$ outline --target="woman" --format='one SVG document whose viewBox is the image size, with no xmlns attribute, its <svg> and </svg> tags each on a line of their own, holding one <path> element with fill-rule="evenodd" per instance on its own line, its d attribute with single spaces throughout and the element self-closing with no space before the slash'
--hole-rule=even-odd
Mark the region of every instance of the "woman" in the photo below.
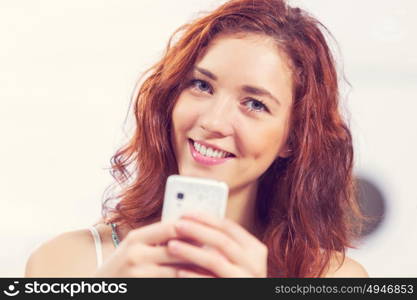
<svg viewBox="0 0 417 300">
<path fill-rule="evenodd" d="M 91 229 L 65 233 L 45 243 L 31 255 L 26 268 L 26 276 L 174 277 L 366 277 L 367 273 L 360 264 L 345 256 L 345 249 L 352 246 L 361 216 L 355 199 L 352 172 L 353 153 L 351 135 L 338 109 L 338 79 L 333 59 L 321 29 L 326 29 L 319 22 L 302 10 L 288 6 L 283 0 L 231 0 L 208 15 L 180 28 L 175 34 L 181 34 L 175 44 L 169 43 L 165 56 L 150 69 L 150 74 L 140 87 L 135 103 L 136 130 L 129 143 L 115 154 L 112 161 L 113 175 L 122 188 L 115 198 L 121 201 L 112 209 L 106 201 L 103 207 L 103 221 Z M 226 217 L 222 220 L 205 215 L 187 215 L 175 223 L 160 223 L 165 180 L 172 174 L 212 178 L 226 182 L 230 188 Z M 206 165 L 199 160 L 203 156 L 218 156 L 218 164 Z"/>
</svg>

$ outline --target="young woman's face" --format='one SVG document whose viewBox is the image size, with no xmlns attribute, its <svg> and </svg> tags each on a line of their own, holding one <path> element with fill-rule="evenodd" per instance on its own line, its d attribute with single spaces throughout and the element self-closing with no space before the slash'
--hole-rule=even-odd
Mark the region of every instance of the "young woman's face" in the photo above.
<svg viewBox="0 0 417 300">
<path fill-rule="evenodd" d="M 292 101 L 292 87 L 291 72 L 285 56 L 269 37 L 251 34 L 243 36 L 220 36 L 211 42 L 207 50 L 198 60 L 188 78 L 188 85 L 181 93 L 174 107 L 172 117 L 173 126 L 172 137 L 180 175 L 212 178 L 226 182 L 231 190 L 246 187 L 255 183 L 278 156 L 286 157 L 286 146 Z"/>
</svg>

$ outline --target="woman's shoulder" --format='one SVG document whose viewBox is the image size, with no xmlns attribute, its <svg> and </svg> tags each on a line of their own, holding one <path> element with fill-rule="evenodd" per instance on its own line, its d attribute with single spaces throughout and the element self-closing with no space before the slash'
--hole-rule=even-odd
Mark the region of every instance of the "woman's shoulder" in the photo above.
<svg viewBox="0 0 417 300">
<path fill-rule="evenodd" d="M 369 277 L 369 275 L 365 269 L 360 263 L 353 259 L 347 256 L 343 256 L 342 252 L 334 252 L 330 260 L 329 265 L 326 272 L 325 272 L 323 277 Z"/>
<path fill-rule="evenodd" d="M 25 267 L 25 277 L 86 277 L 93 273 L 97 267 L 96 262 L 96 256 L 93 237 L 90 230 L 87 228 L 62 233 L 46 241 L 36 248 L 30 255 Z M 103 237 L 105 224 L 96 226 L 99 233 Z"/>
</svg>

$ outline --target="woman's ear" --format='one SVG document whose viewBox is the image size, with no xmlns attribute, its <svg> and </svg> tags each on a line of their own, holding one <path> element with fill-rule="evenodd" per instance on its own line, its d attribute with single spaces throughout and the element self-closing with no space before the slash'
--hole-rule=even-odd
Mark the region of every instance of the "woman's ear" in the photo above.
<svg viewBox="0 0 417 300">
<path fill-rule="evenodd" d="M 281 150 L 278 155 L 278 157 L 284 158 L 288 158 L 292 153 L 292 151 L 287 145 L 285 146 L 281 149 Z"/>
</svg>

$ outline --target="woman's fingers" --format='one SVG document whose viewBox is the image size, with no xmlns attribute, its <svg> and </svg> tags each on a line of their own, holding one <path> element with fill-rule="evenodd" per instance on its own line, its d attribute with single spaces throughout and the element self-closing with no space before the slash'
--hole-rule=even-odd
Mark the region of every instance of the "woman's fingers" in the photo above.
<svg viewBox="0 0 417 300">
<path fill-rule="evenodd" d="M 203 245 L 211 247 L 221 252 L 230 262 L 235 263 L 244 260 L 245 258 L 243 255 L 242 250 L 239 244 L 233 240 L 228 236 L 222 232 L 218 230 L 203 224 L 196 222 L 190 221 L 183 219 L 174 224 L 179 236 L 194 240 Z"/>
<path fill-rule="evenodd" d="M 176 277 L 176 270 L 180 268 L 186 269 L 190 262 L 172 254 L 168 250 L 166 244 L 169 240 L 177 238 L 177 232 L 172 222 L 158 222 L 131 230 L 113 254 L 104 263 L 95 274 L 98 277 Z M 193 270 L 198 274 L 201 270 Z"/>
<path fill-rule="evenodd" d="M 259 240 L 242 227 L 227 218 L 221 219 L 202 212 L 194 212 L 192 213 L 187 213 L 182 216 L 183 219 L 190 219 L 207 225 L 216 229 L 220 230 L 224 232 L 228 235 L 234 240 L 242 246 L 246 246 L 260 243 Z"/>
<path fill-rule="evenodd" d="M 166 243 L 169 240 L 177 237 L 176 231 L 172 222 L 157 222 L 137 229 L 131 230 L 126 237 L 126 241 L 130 244 L 134 244 L 138 242 L 150 245 L 157 245 Z"/>
<path fill-rule="evenodd" d="M 131 265 L 136 265 L 159 264 L 179 264 L 186 263 L 188 262 L 171 254 L 168 250 L 167 246 L 158 246 L 136 245 L 132 245 L 128 250 L 127 254 L 129 258 Z"/>
<path fill-rule="evenodd" d="M 247 276 L 264 277 L 266 270 L 266 264 L 268 252 L 267 246 L 253 236 L 238 224 L 228 220 L 222 220 L 208 216 L 199 218 L 195 217 L 184 217 L 179 221 L 175 225 L 179 238 L 183 237 L 194 240 L 201 244 L 208 246 L 209 250 L 216 250 L 218 255 L 229 263 L 229 270 L 234 267 L 237 274 L 243 273 Z M 185 248 L 181 251 L 190 251 L 186 254 L 191 256 L 180 256 L 186 259 L 191 259 L 192 262 L 198 264 L 194 259 L 201 257 L 199 264 L 204 268 L 208 262 L 211 265 L 213 256 L 205 256 L 206 251 L 194 256 L 195 251 L 188 250 L 193 248 Z M 233 237 L 241 232 L 240 242 L 236 241 Z M 218 266 L 214 266 L 221 271 Z"/>
<path fill-rule="evenodd" d="M 148 261 L 151 261 L 157 264 L 182 264 L 189 263 L 185 260 L 172 255 L 169 251 L 167 246 L 157 246 L 155 247 L 149 247 L 150 249 L 148 256 Z"/>
<path fill-rule="evenodd" d="M 168 250 L 174 255 L 189 262 L 209 271 L 219 277 L 247 277 L 247 275 L 242 274 L 242 270 L 237 267 L 231 263 L 222 255 L 218 252 L 211 249 L 203 248 L 188 244 L 178 240 L 172 240 L 168 242 Z"/>
</svg>

